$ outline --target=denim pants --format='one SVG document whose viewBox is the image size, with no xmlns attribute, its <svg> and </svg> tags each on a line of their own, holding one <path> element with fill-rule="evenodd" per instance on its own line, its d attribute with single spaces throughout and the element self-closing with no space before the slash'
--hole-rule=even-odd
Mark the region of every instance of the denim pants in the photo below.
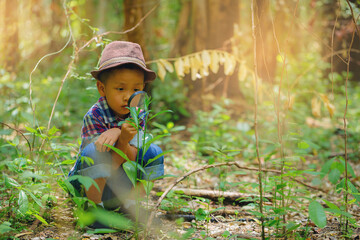
<svg viewBox="0 0 360 240">
<path fill-rule="evenodd" d="M 68 176 L 78 175 L 87 176 L 93 179 L 102 178 L 106 178 L 106 184 L 103 191 L 102 200 L 106 208 L 115 208 L 119 206 L 121 202 L 121 199 L 125 199 L 128 195 L 133 187 L 132 183 L 121 165 L 118 169 L 112 169 L 112 156 L 111 152 L 101 152 L 97 151 L 94 143 L 91 143 L 85 147 L 72 170 L 70 171 Z M 137 162 L 142 165 L 146 174 L 142 173 L 138 174 L 138 179 L 152 180 L 164 175 L 164 157 L 162 156 L 149 164 L 147 162 L 163 152 L 156 144 L 151 144 L 142 159 L 143 149 L 140 149 L 138 156 Z M 81 161 L 81 157 L 86 157 L 91 158 L 95 163 L 89 166 L 85 161 Z"/>
</svg>

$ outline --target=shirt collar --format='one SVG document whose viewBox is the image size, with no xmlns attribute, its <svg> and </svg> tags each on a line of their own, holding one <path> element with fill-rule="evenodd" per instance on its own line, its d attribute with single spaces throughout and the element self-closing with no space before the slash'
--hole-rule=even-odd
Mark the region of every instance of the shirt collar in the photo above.
<svg viewBox="0 0 360 240">
<path fill-rule="evenodd" d="M 104 114 L 103 118 L 105 123 L 111 123 L 118 122 L 124 120 L 124 119 L 116 115 L 112 109 L 109 106 L 107 102 L 106 97 L 100 97 L 99 101 L 98 102 L 98 106 L 103 110 Z"/>
</svg>

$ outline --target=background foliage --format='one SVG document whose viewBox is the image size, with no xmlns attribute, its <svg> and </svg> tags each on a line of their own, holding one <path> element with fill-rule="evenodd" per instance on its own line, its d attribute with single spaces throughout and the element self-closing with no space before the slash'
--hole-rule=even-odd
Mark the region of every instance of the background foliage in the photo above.
<svg viewBox="0 0 360 240">
<path fill-rule="evenodd" d="M 142 46 L 148 65 L 158 73 L 158 79 L 146 89 L 151 92 L 153 112 L 171 109 L 172 113 L 165 114 L 150 125 L 154 134 L 172 133 L 172 137 L 167 137 L 158 142 L 165 149 L 176 149 L 168 158 L 168 164 L 179 169 L 187 169 L 192 165 L 185 159 L 195 159 L 195 165 L 201 166 L 215 163 L 241 160 L 244 165 L 257 165 L 256 157 L 265 168 L 282 170 L 281 176 L 264 175 L 264 192 L 270 192 L 279 197 L 272 206 L 257 214 L 260 218 L 264 212 L 278 220 L 296 208 L 292 206 L 298 196 L 306 198 L 300 211 L 309 211 L 310 218 L 319 227 L 326 227 L 325 205 L 327 211 L 356 226 L 357 220 L 348 213 L 348 205 L 358 204 L 359 198 L 357 194 L 359 183 L 356 173 L 359 157 L 360 110 L 356 104 L 360 101 L 359 72 L 359 1 L 327 0 L 282 1 L 260 0 L 249 1 L 227 0 L 198 1 L 186 0 L 163 1 L 127 0 L 107 1 L 61 0 L 5 0 L 0 2 L 0 31 L 4 37 L 0 39 L 0 136 L 1 201 L 2 199 L 0 231 L 26 228 L 26 223 L 35 219 L 45 224 L 51 220 L 44 209 L 52 209 L 54 202 L 54 176 L 60 176 L 60 187 L 77 153 L 82 117 L 98 98 L 95 81 L 88 72 L 96 68 L 101 51 L 108 42 L 115 40 L 127 40 L 137 42 Z M 211 174 L 221 179 L 211 187 L 226 190 L 248 191 L 247 186 L 257 193 L 257 182 L 246 182 L 220 169 L 213 169 Z M 297 188 L 295 178 L 308 179 L 314 187 L 331 183 L 330 192 L 344 198 L 335 203 L 319 201 L 314 194 L 307 190 L 290 191 Z M 268 222 L 267 226 L 282 229 L 279 222 Z M 254 21 L 252 26 L 251 2 L 254 2 Z M 345 235 L 353 233 L 346 227 Z M 288 230 L 297 225 L 285 225 Z M 255 139 L 258 131 L 259 145 Z M 255 125 L 254 113 L 258 119 Z"/>
</svg>

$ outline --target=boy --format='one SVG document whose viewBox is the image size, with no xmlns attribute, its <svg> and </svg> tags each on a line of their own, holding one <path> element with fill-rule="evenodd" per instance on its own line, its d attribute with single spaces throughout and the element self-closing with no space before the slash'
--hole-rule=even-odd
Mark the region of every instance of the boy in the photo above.
<svg viewBox="0 0 360 240">
<path fill-rule="evenodd" d="M 82 142 L 80 148 L 80 155 L 75 165 L 70 171 L 69 176 L 76 174 L 91 177 L 97 184 L 100 189 L 100 191 L 93 185 L 85 192 L 86 196 L 91 200 L 97 204 L 108 209 L 114 209 L 124 204 L 129 197 L 133 186 L 126 174 L 122 166 L 126 160 L 116 153 L 105 146 L 104 143 L 114 146 L 124 152 L 131 161 L 135 161 L 138 150 L 135 146 L 130 145 L 129 143 L 138 131 L 132 125 L 127 122 L 123 123 L 120 128 L 117 123 L 126 119 L 129 115 L 129 110 L 126 108 L 130 97 L 133 93 L 143 90 L 146 83 L 151 82 L 156 78 L 156 74 L 145 66 L 145 62 L 141 48 L 138 44 L 124 41 L 113 41 L 104 48 L 100 61 L 98 70 L 91 71 L 92 76 L 97 80 L 97 89 L 101 96 L 85 115 L 82 130 Z M 149 159 L 153 158 L 162 152 L 158 146 L 151 144 L 143 159 L 143 163 L 144 169 L 147 174 L 143 178 L 151 180 L 163 175 L 164 173 L 163 156 L 146 166 L 145 164 Z M 88 165 L 85 161 L 81 161 L 81 157 L 88 157 L 94 160 L 94 165 Z M 139 149 L 139 156 L 142 156 L 142 149 Z M 139 163 L 142 161 L 137 159 Z"/>
</svg>

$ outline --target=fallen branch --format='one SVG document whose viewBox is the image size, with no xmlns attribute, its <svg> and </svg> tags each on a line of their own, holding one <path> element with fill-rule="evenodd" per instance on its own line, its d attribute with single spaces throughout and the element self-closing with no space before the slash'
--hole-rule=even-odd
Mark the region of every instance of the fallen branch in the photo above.
<svg viewBox="0 0 360 240">
<path fill-rule="evenodd" d="M 227 162 L 225 163 L 221 163 L 210 165 L 203 166 L 196 169 L 190 171 L 181 177 L 180 177 L 172 184 L 167 188 L 158 200 L 154 208 L 156 208 L 154 210 L 158 209 L 158 208 L 163 200 L 170 191 L 179 183 L 189 176 L 197 172 L 212 168 L 223 166 L 234 166 L 234 165 L 240 169 L 242 169 L 254 171 L 258 171 L 258 168 L 246 167 L 241 166 L 239 162 Z M 289 177 L 293 180 L 307 187 L 311 188 L 315 190 L 321 191 L 326 193 L 326 191 L 322 190 L 322 189 L 311 186 L 303 182 L 292 177 Z M 155 215 L 155 211 L 152 211 L 147 223 L 147 227 L 151 227 L 150 226 Z M 281 171 L 272 169 L 262 169 L 262 172 L 268 172 L 281 173 Z"/>
<path fill-rule="evenodd" d="M 222 216 L 236 215 L 238 219 L 239 218 L 242 218 L 247 216 L 251 216 L 253 215 L 249 213 L 244 211 L 234 209 L 224 208 L 225 209 L 221 209 L 214 211 L 212 211 L 212 215 L 217 216 L 221 215 Z M 189 214 L 189 212 L 187 211 L 183 211 L 180 209 L 177 209 L 169 211 L 164 211 L 164 215 L 174 215 L 174 216 L 178 215 Z"/>
<path fill-rule="evenodd" d="M 235 192 L 230 192 L 226 191 L 226 192 L 218 190 L 197 189 L 176 188 L 172 189 L 176 192 L 179 192 L 189 196 L 192 196 L 201 197 L 213 200 L 218 201 L 219 198 L 224 198 L 224 202 L 227 201 L 231 202 L 245 200 L 245 199 L 254 198 L 258 197 L 258 195 L 252 194 L 243 193 Z M 269 196 L 265 196 L 268 200 L 273 198 L 271 197 L 273 196 L 268 195 Z M 162 192 L 163 190 L 161 189 L 157 189 Z"/>
</svg>

